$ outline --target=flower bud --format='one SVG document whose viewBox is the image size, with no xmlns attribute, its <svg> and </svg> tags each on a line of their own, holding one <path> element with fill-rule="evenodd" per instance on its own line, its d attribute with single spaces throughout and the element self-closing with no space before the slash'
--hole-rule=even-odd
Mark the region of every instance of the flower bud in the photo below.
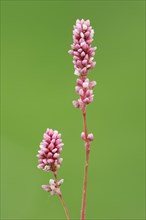
<svg viewBox="0 0 146 220">
<path fill-rule="evenodd" d="M 93 141 L 94 139 L 94 137 L 92 133 L 88 134 L 87 138 L 89 141 Z"/>
</svg>

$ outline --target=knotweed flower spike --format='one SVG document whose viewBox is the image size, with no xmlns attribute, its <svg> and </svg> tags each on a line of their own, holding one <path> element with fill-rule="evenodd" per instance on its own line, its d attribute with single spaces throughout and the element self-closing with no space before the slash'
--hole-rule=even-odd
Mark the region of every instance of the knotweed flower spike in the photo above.
<svg viewBox="0 0 146 220">
<path fill-rule="evenodd" d="M 90 81 L 87 77 L 89 70 L 93 69 L 93 68 L 96 64 L 96 62 L 93 62 L 94 57 L 95 53 L 96 47 L 91 48 L 91 44 L 93 40 L 94 32 L 94 31 L 90 25 L 90 21 L 86 19 L 86 21 L 82 19 L 83 20 L 78 20 L 76 21 L 76 25 L 74 25 L 73 36 L 73 44 L 71 45 L 72 49 L 68 52 L 73 56 L 73 60 L 75 71 L 74 73 L 79 77 L 76 82 L 75 91 L 79 94 L 80 98 L 77 100 L 73 100 L 73 104 L 75 108 L 80 108 L 84 111 L 85 107 L 93 101 L 94 97 L 93 92 L 93 88 L 95 87 L 96 83 L 95 81 Z"/>
<path fill-rule="evenodd" d="M 74 99 L 73 104 L 75 108 L 79 108 L 83 109 L 84 107 L 92 102 L 94 98 L 93 91 L 94 86 L 95 88 L 96 83 L 97 82 L 93 81 L 90 82 L 88 78 L 83 78 L 83 76 L 80 76 L 80 79 L 77 79 L 75 89 L 76 93 L 79 94 L 80 98 L 81 99 L 75 100 Z"/>
<path fill-rule="evenodd" d="M 57 169 L 61 167 L 60 166 L 63 160 L 63 158 L 59 158 L 60 154 L 62 150 L 62 146 L 64 146 L 64 144 L 62 142 L 61 135 L 57 130 L 47 129 L 43 136 L 43 139 L 41 143 L 40 144 L 40 149 L 37 156 L 39 158 L 38 163 L 38 168 L 43 170 L 45 171 L 49 171 L 56 172 Z"/>
<path fill-rule="evenodd" d="M 91 47 L 91 44 L 93 40 L 94 32 L 94 31 L 90 25 L 90 21 L 82 19 L 83 20 L 77 20 L 75 26 L 74 24 L 73 37 L 73 43 L 71 46 L 71 50 L 69 50 L 69 55 L 70 53 L 73 57 L 73 61 L 75 72 L 73 73 L 79 77 L 76 81 L 75 92 L 79 95 L 79 99 L 73 101 L 73 106 L 76 108 L 80 108 L 82 112 L 84 128 L 84 130 L 81 134 L 81 138 L 85 143 L 86 154 L 86 158 L 84 176 L 83 190 L 82 203 L 81 216 L 81 220 L 85 220 L 86 200 L 87 177 L 88 171 L 88 162 L 89 158 L 90 146 L 91 141 L 93 141 L 94 137 L 92 133 L 89 134 L 87 129 L 86 114 L 86 106 L 92 102 L 93 102 L 94 97 L 93 93 L 93 89 L 96 85 L 96 81 L 90 81 L 87 77 L 89 73 L 90 70 L 93 69 L 96 64 L 97 63 L 93 61 L 96 49 L 96 47 Z"/>
<path fill-rule="evenodd" d="M 64 210 L 66 214 L 67 219 L 70 220 L 70 217 L 65 203 L 63 199 L 62 194 L 60 190 L 60 187 L 64 181 L 63 179 L 62 179 L 58 181 L 57 175 L 57 171 L 60 167 L 62 163 L 63 159 L 64 158 L 60 158 L 60 154 L 64 145 L 62 142 L 61 135 L 57 130 L 47 129 L 43 136 L 43 139 L 41 143 L 40 144 L 40 149 L 38 152 L 37 157 L 39 158 L 37 167 L 42 170 L 47 172 L 51 171 L 53 173 L 54 177 L 54 179 L 50 179 L 49 184 L 50 185 L 42 185 L 42 189 L 48 192 L 52 195 L 58 195 L 62 203 Z"/>
<path fill-rule="evenodd" d="M 93 68 L 96 64 L 96 62 L 93 62 L 94 57 L 95 53 L 96 47 L 93 47 L 92 49 L 91 44 L 93 40 L 94 32 L 94 31 L 90 25 L 90 22 L 91 21 L 82 19 L 83 20 L 78 20 L 76 21 L 76 25 L 74 25 L 73 36 L 73 43 L 71 46 L 72 49 L 68 51 L 72 56 L 73 54 L 73 62 L 75 70 L 75 75 L 81 76 L 85 76 L 87 75 L 89 70 L 93 69 Z"/>
</svg>

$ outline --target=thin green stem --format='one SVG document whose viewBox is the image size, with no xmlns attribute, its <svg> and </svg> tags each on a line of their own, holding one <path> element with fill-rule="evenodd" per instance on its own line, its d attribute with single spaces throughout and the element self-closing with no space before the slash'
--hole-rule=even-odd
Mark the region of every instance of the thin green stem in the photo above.
<svg viewBox="0 0 146 220">
<path fill-rule="evenodd" d="M 58 194 L 59 197 L 63 206 L 66 216 L 68 220 L 71 220 L 67 207 L 62 196 L 62 194 Z M 54 177 L 57 184 L 58 179 L 57 176 L 57 172 L 52 173 L 54 174 Z"/>
<path fill-rule="evenodd" d="M 71 220 L 67 207 L 63 199 L 62 195 L 58 195 L 60 199 L 64 209 L 66 216 L 68 220 Z"/>
<path fill-rule="evenodd" d="M 90 143 L 87 138 L 88 136 L 87 124 L 86 119 L 86 109 L 84 109 L 86 108 L 82 109 L 83 123 L 84 127 L 85 139 L 86 155 L 86 159 L 85 163 L 84 174 L 83 189 L 82 200 L 81 218 L 81 220 L 85 220 L 86 203 L 87 187 L 88 170 L 89 152 L 90 154 Z"/>
</svg>

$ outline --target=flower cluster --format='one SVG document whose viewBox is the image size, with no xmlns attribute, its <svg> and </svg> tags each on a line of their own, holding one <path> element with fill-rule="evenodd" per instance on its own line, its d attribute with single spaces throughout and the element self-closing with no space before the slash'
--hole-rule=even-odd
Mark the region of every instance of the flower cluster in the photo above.
<svg viewBox="0 0 146 220">
<path fill-rule="evenodd" d="M 94 97 L 93 92 L 93 88 L 94 88 L 96 84 L 95 80 L 90 82 L 88 78 L 87 79 L 87 75 L 90 69 L 91 69 L 95 66 L 96 62 L 93 62 L 94 57 L 95 53 L 96 47 L 92 48 L 91 44 L 93 40 L 94 31 L 90 25 L 90 21 L 82 19 L 83 20 L 78 20 L 76 21 L 76 25 L 74 25 L 73 36 L 73 44 L 71 45 L 72 49 L 68 52 L 72 55 L 73 55 L 73 60 L 75 71 L 75 75 L 78 75 L 79 77 L 77 80 L 75 89 L 76 93 L 78 93 L 80 97 L 78 100 L 74 100 L 73 103 L 74 107 L 83 109 L 87 105 L 93 101 Z"/>
<path fill-rule="evenodd" d="M 93 92 L 93 88 L 95 87 L 96 83 L 97 82 L 93 81 L 90 82 L 88 78 L 83 79 L 81 78 L 79 79 L 77 79 L 76 84 L 75 91 L 80 95 L 80 99 L 76 100 L 73 101 L 73 103 L 74 107 L 78 108 L 82 108 L 81 109 L 85 106 L 92 102 L 94 97 Z"/>
<path fill-rule="evenodd" d="M 43 189 L 48 192 L 52 195 L 58 194 L 56 195 L 61 195 L 60 187 L 64 181 L 62 178 L 61 180 L 56 182 L 55 180 L 51 179 L 50 178 L 49 185 L 42 185 L 42 189 Z"/>
<path fill-rule="evenodd" d="M 62 146 L 64 146 L 61 139 L 61 135 L 57 130 L 47 129 L 44 135 L 43 134 L 43 139 L 41 143 L 40 144 L 40 149 L 37 156 L 39 158 L 38 163 L 38 168 L 43 170 L 45 171 L 49 171 L 56 172 L 56 171 L 60 166 L 63 160 L 62 158 L 59 158 L 60 154 L 62 150 Z"/>
<path fill-rule="evenodd" d="M 83 20 L 78 20 L 76 21 L 76 25 L 74 25 L 73 36 L 73 44 L 71 45 L 72 49 L 68 51 L 72 56 L 73 54 L 73 60 L 75 71 L 75 75 L 82 76 L 82 75 L 86 76 L 87 75 L 89 70 L 93 68 L 96 64 L 96 62 L 93 62 L 94 57 L 95 53 L 96 47 L 93 47 L 92 49 L 91 44 L 93 40 L 94 32 L 94 31 L 90 25 L 90 22 L 91 21 L 82 19 Z"/>
<path fill-rule="evenodd" d="M 95 66 L 96 62 L 93 62 L 94 57 L 95 53 L 96 47 L 91 47 L 91 44 L 93 40 L 94 32 L 94 31 L 90 25 L 90 21 L 88 20 L 80 19 L 82 20 L 77 20 L 75 26 L 74 24 L 73 37 L 73 44 L 71 45 L 72 49 L 68 52 L 73 56 L 73 60 L 75 71 L 75 75 L 79 76 L 78 77 L 75 88 L 76 93 L 80 96 L 78 100 L 73 100 L 73 106 L 76 108 L 80 108 L 84 113 L 86 110 L 86 106 L 92 102 L 94 98 L 93 91 L 93 89 L 96 85 L 96 81 L 90 81 L 87 77 L 89 70 L 90 70 Z M 82 132 L 81 135 L 82 140 L 86 142 L 90 142 L 93 141 L 94 137 L 92 133 L 88 134 L 87 132 Z"/>
<path fill-rule="evenodd" d="M 86 142 L 87 141 L 91 142 L 92 141 L 94 140 L 94 135 L 91 133 L 87 135 L 87 138 L 84 131 L 83 133 L 82 131 L 81 136 L 82 140 Z"/>
</svg>

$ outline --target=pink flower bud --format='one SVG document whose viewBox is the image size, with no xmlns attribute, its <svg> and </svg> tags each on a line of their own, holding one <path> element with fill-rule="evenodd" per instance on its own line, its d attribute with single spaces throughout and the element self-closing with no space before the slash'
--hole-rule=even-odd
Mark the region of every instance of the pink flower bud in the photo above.
<svg viewBox="0 0 146 220">
<path fill-rule="evenodd" d="M 94 139 L 94 137 L 92 133 L 88 134 L 87 138 L 89 141 L 93 141 Z"/>
<path fill-rule="evenodd" d="M 85 133 L 83 131 L 81 134 L 82 141 L 83 139 L 85 141 L 86 140 Z"/>
<path fill-rule="evenodd" d="M 88 88 L 89 84 L 88 82 L 84 82 L 83 84 L 83 88 Z"/>
<path fill-rule="evenodd" d="M 64 146 L 64 143 L 61 143 L 56 146 L 60 147 Z"/>
<path fill-rule="evenodd" d="M 89 98 L 85 98 L 84 101 L 85 104 L 89 104 L 90 102 Z"/>
<path fill-rule="evenodd" d="M 79 85 L 79 87 L 82 86 L 83 82 L 81 79 L 77 79 L 76 83 L 78 87 Z"/>
<path fill-rule="evenodd" d="M 88 28 L 86 24 L 83 24 L 83 30 L 87 30 L 87 28 Z"/>
<path fill-rule="evenodd" d="M 71 50 L 68 51 L 69 54 L 73 55 L 73 51 Z"/>
<path fill-rule="evenodd" d="M 52 154 L 53 155 L 50 151 L 48 154 L 48 158 L 52 158 Z"/>
<path fill-rule="evenodd" d="M 47 191 L 48 192 L 52 195 L 61 195 L 60 186 L 63 184 L 64 180 L 62 179 L 57 182 L 55 180 L 51 179 L 50 178 L 49 185 L 43 185 L 41 186 L 43 190 Z"/>
<path fill-rule="evenodd" d="M 59 158 L 58 163 L 61 164 L 63 160 L 63 158 Z"/>
<path fill-rule="evenodd" d="M 75 88 L 76 93 L 79 93 L 80 88 L 81 87 L 77 86 Z"/>
<path fill-rule="evenodd" d="M 96 81 L 93 81 L 89 83 L 89 87 L 93 88 L 94 87 L 96 86 Z"/>
<path fill-rule="evenodd" d="M 42 163 L 41 163 L 36 167 L 39 169 L 40 169 L 44 168 L 44 164 Z"/>
<path fill-rule="evenodd" d="M 62 180 L 58 181 L 58 185 L 62 185 L 64 181 L 64 179 L 60 179 Z"/>
<path fill-rule="evenodd" d="M 84 94 L 84 93 L 83 89 L 80 89 L 79 91 L 79 95 L 83 96 Z"/>
<path fill-rule="evenodd" d="M 77 72 L 77 68 L 74 73 L 75 75 L 79 76 L 80 74 L 78 70 Z"/>
<path fill-rule="evenodd" d="M 94 95 L 91 95 L 89 98 L 90 103 L 93 101 L 94 97 Z"/>
<path fill-rule="evenodd" d="M 89 90 L 89 88 L 86 92 L 86 97 L 92 96 L 91 95 L 93 92 L 93 90 Z"/>
<path fill-rule="evenodd" d="M 58 152 L 57 154 L 56 152 L 53 157 L 56 158 L 60 157 L 59 156 Z"/>
<path fill-rule="evenodd" d="M 78 52 L 81 53 L 83 51 L 81 47 L 79 50 L 78 48 Z"/>
<path fill-rule="evenodd" d="M 42 185 L 42 187 L 41 185 L 42 189 L 48 192 L 50 192 L 50 187 L 47 185 Z"/>
<path fill-rule="evenodd" d="M 57 152 L 58 149 L 56 148 L 52 150 L 53 153 Z"/>
<path fill-rule="evenodd" d="M 85 56 L 85 52 L 84 51 L 81 53 L 81 57 L 84 57 Z"/>
<path fill-rule="evenodd" d="M 73 100 L 75 101 L 72 101 L 73 105 L 75 108 L 79 108 L 80 106 L 77 100 Z"/>
<path fill-rule="evenodd" d="M 83 60 L 82 63 L 84 66 L 87 66 L 88 61 L 87 60 Z"/>
<path fill-rule="evenodd" d="M 46 142 L 50 141 L 50 136 L 49 136 L 45 133 L 43 137 L 45 141 L 48 141 Z"/>
</svg>

